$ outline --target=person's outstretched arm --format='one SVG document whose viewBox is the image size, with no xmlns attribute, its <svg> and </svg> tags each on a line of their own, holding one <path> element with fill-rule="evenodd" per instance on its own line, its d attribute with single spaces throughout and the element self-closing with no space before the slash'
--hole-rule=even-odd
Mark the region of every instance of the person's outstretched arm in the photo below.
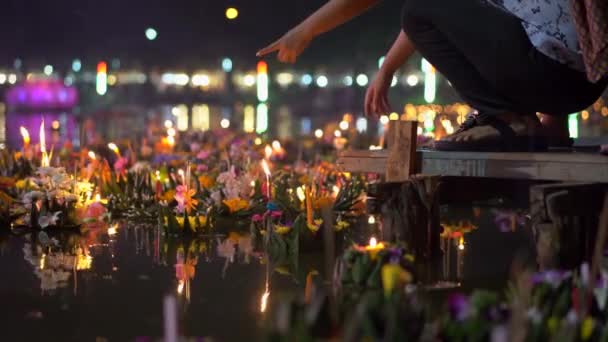
<svg viewBox="0 0 608 342">
<path fill-rule="evenodd" d="M 367 90 L 365 100 L 365 111 L 367 115 L 377 115 L 390 113 L 391 109 L 388 100 L 388 93 L 392 80 L 393 76 L 397 69 L 403 65 L 415 51 L 415 47 L 404 31 L 401 31 L 387 54 L 381 67 L 374 79 Z"/>
<path fill-rule="evenodd" d="M 362 13 L 381 0 L 331 0 L 298 25 L 289 31 L 275 42 L 262 49 L 257 52 L 257 56 L 260 57 L 278 50 L 278 59 L 282 62 L 295 63 L 296 59 L 309 44 L 313 38 L 338 26 L 348 21 Z"/>
</svg>

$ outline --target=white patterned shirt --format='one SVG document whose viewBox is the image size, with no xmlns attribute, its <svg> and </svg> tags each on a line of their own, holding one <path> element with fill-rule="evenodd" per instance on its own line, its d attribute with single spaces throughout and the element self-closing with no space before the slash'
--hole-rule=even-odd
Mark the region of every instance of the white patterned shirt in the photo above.
<svg viewBox="0 0 608 342">
<path fill-rule="evenodd" d="M 569 0 L 486 0 L 490 3 L 503 9 L 522 20 L 522 24 L 532 44 L 542 53 L 576 70 L 583 71 L 585 70 L 581 53 L 579 47 L 578 37 L 576 31 L 575 24 L 572 17 Z"/>
</svg>

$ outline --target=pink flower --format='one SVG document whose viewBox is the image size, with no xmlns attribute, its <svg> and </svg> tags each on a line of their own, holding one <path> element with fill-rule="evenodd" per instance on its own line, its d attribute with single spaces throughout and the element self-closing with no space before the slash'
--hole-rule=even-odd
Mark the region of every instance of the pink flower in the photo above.
<svg viewBox="0 0 608 342">
<path fill-rule="evenodd" d="M 263 216 L 259 214 L 256 214 L 252 216 L 252 221 L 255 222 L 261 222 L 263 220 Z"/>
<path fill-rule="evenodd" d="M 273 218 L 277 218 L 282 216 L 282 211 L 271 211 L 271 217 Z"/>
<path fill-rule="evenodd" d="M 117 159 L 114 164 L 114 168 L 117 173 L 123 173 L 123 171 L 125 171 L 128 164 L 128 159 L 124 157 L 121 157 Z"/>
<path fill-rule="evenodd" d="M 95 203 L 90 204 L 87 209 L 85 213 L 85 217 L 88 218 L 98 218 L 100 217 L 107 212 L 106 208 L 102 204 L 98 202 L 93 202 Z"/>
<path fill-rule="evenodd" d="M 202 160 L 207 159 L 210 155 L 211 153 L 209 151 L 203 150 L 197 154 L 197 158 Z"/>
</svg>

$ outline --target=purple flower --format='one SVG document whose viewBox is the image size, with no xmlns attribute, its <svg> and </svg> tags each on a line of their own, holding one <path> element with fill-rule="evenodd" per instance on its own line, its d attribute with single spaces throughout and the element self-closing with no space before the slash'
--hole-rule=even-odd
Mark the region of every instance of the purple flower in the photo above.
<svg viewBox="0 0 608 342">
<path fill-rule="evenodd" d="M 531 279 L 534 285 L 539 285 L 537 284 L 545 283 L 552 286 L 552 287 L 556 288 L 566 279 L 571 277 L 572 273 L 568 271 L 552 270 L 547 270 L 549 271 L 539 272 L 534 274 Z"/>
<path fill-rule="evenodd" d="M 448 300 L 448 306 L 451 317 L 459 321 L 463 321 L 469 317 L 471 309 L 470 304 L 468 297 L 463 294 L 459 293 L 455 293 L 450 296 Z"/>
</svg>

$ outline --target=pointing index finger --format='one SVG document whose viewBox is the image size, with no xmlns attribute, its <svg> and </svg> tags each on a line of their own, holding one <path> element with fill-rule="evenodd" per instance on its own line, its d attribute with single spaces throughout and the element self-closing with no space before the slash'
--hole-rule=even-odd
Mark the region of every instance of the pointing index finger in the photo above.
<svg viewBox="0 0 608 342">
<path fill-rule="evenodd" d="M 278 41 L 275 41 L 275 42 L 259 50 L 256 54 L 256 56 L 260 57 L 266 55 L 271 52 L 279 50 L 279 45 Z"/>
</svg>

